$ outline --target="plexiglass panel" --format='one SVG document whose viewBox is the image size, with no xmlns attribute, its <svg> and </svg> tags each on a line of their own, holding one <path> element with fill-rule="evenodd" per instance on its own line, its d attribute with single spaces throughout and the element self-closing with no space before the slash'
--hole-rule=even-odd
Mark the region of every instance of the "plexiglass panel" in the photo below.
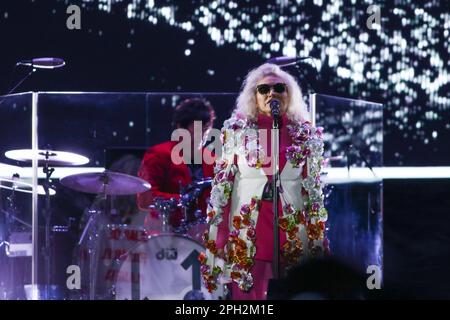
<svg viewBox="0 0 450 320">
<path fill-rule="evenodd" d="M 67 163 L 52 165 L 51 183 L 56 194 L 51 196 L 48 204 L 44 196 L 39 196 L 37 214 L 38 218 L 39 254 L 37 274 L 38 291 L 31 291 L 25 285 L 30 283 L 30 267 L 28 262 L 26 276 L 19 275 L 25 282 L 11 284 L 12 277 L 5 274 L 5 280 L 0 283 L 4 299 L 23 299 L 33 292 L 34 298 L 51 299 L 114 299 L 115 282 L 111 282 L 111 275 L 118 271 L 118 266 L 113 264 L 117 255 L 128 252 L 140 242 L 134 235 L 140 234 L 146 213 L 137 209 L 135 195 L 125 196 L 109 196 L 105 199 L 100 195 L 72 190 L 62 185 L 59 180 L 68 175 L 79 173 L 100 172 L 106 169 L 135 176 L 145 150 L 149 147 L 163 141 L 169 140 L 172 132 L 172 109 L 185 98 L 202 97 L 210 101 L 216 112 L 215 126 L 219 128 L 230 113 L 237 95 L 224 93 L 55 93 L 37 93 L 37 149 L 61 151 L 83 156 L 89 159 L 89 163 L 72 165 Z M 13 165 L 19 165 L 23 173 L 20 178 L 30 182 L 33 175 L 30 162 L 17 162 L 4 157 L 5 152 L 12 149 L 31 149 L 32 125 L 31 94 L 11 95 L 3 102 L 0 123 L 2 132 L 1 157 L 3 163 L 1 176 L 9 177 L 12 173 Z M 67 288 L 68 268 L 72 265 L 81 267 L 81 289 Z M 11 239 L 10 222 L 2 222 L 2 242 Z M 23 215 L 31 225 L 31 199 L 25 209 L 20 208 L 19 219 Z M 1 263 L 6 263 L 11 270 L 18 270 L 13 259 L 2 257 Z M 180 245 L 187 254 L 199 245 L 187 242 Z M 42 162 L 38 169 L 39 184 L 45 183 L 45 175 Z M 10 191 L 2 189 L 3 197 L 7 197 Z M 112 236 L 118 231 L 122 236 L 116 239 Z M 4 200 L 1 208 L 8 208 Z M 46 247 L 46 231 L 48 236 L 48 246 Z M 32 197 L 20 194 L 15 197 Z M 50 257 L 47 263 L 45 259 L 46 255 Z M 157 297 L 158 291 L 151 296 Z M 26 202 L 20 201 L 20 207 Z"/>
<path fill-rule="evenodd" d="M 50 284 L 49 290 L 38 292 L 37 298 L 67 299 L 112 299 L 119 296 L 124 298 L 163 297 L 176 299 L 194 297 L 193 293 L 185 288 L 176 288 L 183 295 L 171 295 L 167 288 L 144 293 L 136 291 L 139 287 L 133 280 L 137 274 L 144 281 L 134 262 L 135 250 L 147 250 L 162 245 L 156 240 L 142 245 L 142 227 L 146 214 L 137 208 L 135 195 L 125 196 L 107 196 L 77 191 L 61 185 L 60 178 L 77 173 L 101 172 L 105 169 L 136 176 L 144 152 L 148 147 L 170 139 L 172 131 L 171 121 L 173 108 L 182 100 L 192 97 L 203 97 L 210 101 L 216 112 L 215 128 L 220 128 L 234 107 L 236 94 L 219 93 L 37 93 L 36 121 L 37 148 L 74 153 L 88 158 L 90 162 L 80 165 L 61 164 L 52 166 L 51 182 L 56 193 L 48 201 L 42 194 L 38 198 L 38 266 L 37 282 L 40 286 Z M 310 98 L 315 123 L 324 127 L 326 168 L 325 180 L 329 183 L 326 204 L 329 211 L 328 235 L 333 255 L 351 264 L 364 273 L 369 265 L 382 266 L 382 184 L 371 168 L 382 166 L 382 106 L 378 104 L 322 95 L 314 95 Z M 20 190 L 13 191 L 6 179 L 11 179 L 14 173 L 18 173 L 20 182 L 31 184 L 33 173 L 30 162 L 14 161 L 5 157 L 5 152 L 14 149 L 32 149 L 32 93 L 7 96 L 0 106 L 0 178 L 4 179 L 1 190 L 0 243 L 0 268 L 7 271 L 0 274 L 0 299 L 23 299 L 30 298 L 26 285 L 31 283 L 31 228 L 32 196 Z M 174 238 L 163 242 L 180 248 L 187 255 L 198 248 L 198 244 Z M 74 270 L 70 266 L 81 267 L 80 287 L 67 288 L 67 278 Z M 38 169 L 39 184 L 45 184 L 42 162 Z M 190 273 L 183 269 L 178 273 L 189 277 L 183 280 L 189 282 Z M 50 228 L 46 228 L 45 212 L 49 213 Z M 121 256 L 125 264 L 115 264 Z M 45 251 L 46 230 L 49 244 Z M 46 251 L 50 259 L 47 264 L 44 258 Z M 221 296 L 206 296 L 215 300 Z"/>
<path fill-rule="evenodd" d="M 325 153 L 326 166 L 324 170 L 326 172 L 325 179 L 328 183 L 327 190 L 326 206 L 329 211 L 328 229 L 328 235 L 333 256 L 352 266 L 362 273 L 373 274 L 375 269 L 381 272 L 383 264 L 383 229 L 382 180 L 375 174 L 374 168 L 383 166 L 383 105 L 360 100 L 356 100 L 316 94 L 311 97 L 315 116 L 316 125 L 324 127 Z"/>
<path fill-rule="evenodd" d="M 28 166 L 24 163 L 5 158 L 5 152 L 15 149 L 32 149 L 32 93 L 21 93 L 0 98 L 0 219 L 0 299 L 26 299 L 24 286 L 31 283 L 31 263 L 32 245 L 31 241 L 32 205 L 32 184 L 30 172 L 23 168 Z"/>
</svg>

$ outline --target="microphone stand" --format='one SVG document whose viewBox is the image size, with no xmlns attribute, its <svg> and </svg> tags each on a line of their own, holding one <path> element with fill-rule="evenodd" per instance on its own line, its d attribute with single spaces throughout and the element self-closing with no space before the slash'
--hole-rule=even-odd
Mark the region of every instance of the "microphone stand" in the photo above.
<svg viewBox="0 0 450 320">
<path fill-rule="evenodd" d="M 279 251 L 279 226 L 278 219 L 279 221 L 278 203 L 280 187 L 279 164 L 279 116 L 274 116 L 273 120 L 271 140 L 272 151 L 273 167 L 272 183 L 273 205 L 273 231 L 274 240 L 273 255 L 273 266 L 272 264 L 273 278 L 276 280 L 280 278 L 280 271 L 279 262 L 280 258 Z"/>
<path fill-rule="evenodd" d="M 6 96 L 11 94 L 11 93 L 15 91 L 16 87 L 17 88 L 27 79 L 36 71 L 36 67 L 35 69 L 32 65 L 31 71 L 24 76 L 16 85 L 5 94 L 1 100 L 0 98 L 0 105 L 6 100 Z"/>
<path fill-rule="evenodd" d="M 27 74 L 11 89 L 0 99 L 0 105 L 3 103 L 7 95 L 9 95 L 13 92 L 29 77 L 39 68 L 50 69 L 59 68 L 65 65 L 65 61 L 61 59 L 57 58 L 40 58 L 38 59 L 32 59 L 31 62 L 19 62 L 14 66 L 16 67 L 20 65 L 31 67 L 31 71 Z"/>
</svg>

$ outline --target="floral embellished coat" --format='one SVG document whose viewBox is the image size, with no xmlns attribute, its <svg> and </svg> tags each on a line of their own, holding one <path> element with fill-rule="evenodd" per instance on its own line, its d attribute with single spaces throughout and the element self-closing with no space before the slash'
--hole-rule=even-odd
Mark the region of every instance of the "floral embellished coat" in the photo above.
<svg viewBox="0 0 450 320">
<path fill-rule="evenodd" d="M 220 283 L 236 282 L 241 290 L 248 291 L 253 285 L 253 277 L 251 271 L 257 249 L 255 245 L 256 227 L 263 192 L 268 178 L 262 167 L 265 160 L 264 150 L 260 147 L 257 123 L 248 119 L 244 116 L 234 113 L 232 117 L 225 122 L 222 131 L 222 156 L 216 161 L 215 172 L 208 209 L 208 217 L 209 229 L 204 236 L 206 251 L 200 255 L 202 276 L 209 291 L 214 291 Z M 280 213 L 279 224 L 281 231 L 286 233 L 286 240 L 282 249 L 282 254 L 288 264 L 295 264 L 310 256 L 317 256 L 328 252 L 328 242 L 324 235 L 327 212 L 323 204 L 322 183 L 320 177 L 323 149 L 322 129 L 314 127 L 308 122 L 300 123 L 292 122 L 287 126 L 292 145 L 286 148 L 286 163 L 280 173 L 282 213 Z M 223 213 L 228 213 L 228 240 L 223 249 L 217 246 L 218 229 L 224 221 Z"/>
</svg>

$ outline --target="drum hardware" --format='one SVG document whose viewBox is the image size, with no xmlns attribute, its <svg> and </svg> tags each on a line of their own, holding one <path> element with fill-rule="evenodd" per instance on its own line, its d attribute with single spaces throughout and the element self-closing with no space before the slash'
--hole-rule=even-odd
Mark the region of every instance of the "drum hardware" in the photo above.
<svg viewBox="0 0 450 320">
<path fill-rule="evenodd" d="M 4 189 L 13 191 L 14 192 L 33 193 L 33 185 L 25 182 L 23 181 L 17 180 L 21 177 L 17 174 L 14 174 L 13 178 L 11 179 L 0 178 L 0 189 Z M 44 185 L 38 185 L 37 191 L 38 195 L 45 195 L 45 190 L 43 186 Z M 50 188 L 49 192 L 51 196 L 56 194 L 56 193 L 55 189 Z M 7 185 L 1 184 L 3 183 L 7 183 Z"/>
<path fill-rule="evenodd" d="M 32 256 L 32 235 L 30 231 L 24 232 L 12 232 L 10 235 L 7 250 L 6 252 L 9 257 L 21 257 Z"/>
<path fill-rule="evenodd" d="M 77 191 L 99 195 L 103 201 L 103 207 L 98 210 L 89 210 L 89 219 L 83 231 L 78 244 L 80 248 L 87 236 L 88 242 L 89 268 L 89 277 L 90 281 L 89 292 L 89 299 L 93 301 L 96 297 L 96 288 L 97 270 L 96 261 L 98 257 L 99 237 L 100 230 L 98 228 L 103 225 L 100 222 L 103 213 L 109 216 L 117 213 L 112 205 L 113 197 L 120 195 L 131 195 L 147 191 L 151 188 L 150 184 L 145 180 L 129 175 L 105 170 L 104 172 L 98 173 L 86 173 L 76 174 L 64 177 L 60 182 L 64 186 Z M 111 204 L 107 205 L 108 196 L 110 196 Z"/>
<path fill-rule="evenodd" d="M 197 208 L 198 199 L 203 191 L 199 188 L 193 188 L 192 191 L 181 194 L 180 199 L 181 208 L 183 208 L 183 218 L 180 226 L 177 230 L 177 232 L 185 234 L 191 224 L 196 222 L 201 216 L 201 210 L 195 210 L 196 206 Z"/>
<path fill-rule="evenodd" d="M 31 231 L 32 225 L 21 219 L 17 216 L 16 199 L 16 192 L 31 193 L 33 189 L 31 184 L 21 181 L 19 174 L 15 173 L 12 177 L 12 179 L 0 178 L 0 188 L 12 191 L 6 199 L 7 203 L 6 210 L 0 209 L 5 216 L 6 232 L 5 238 L 10 240 L 2 243 L 5 247 L 7 256 L 11 257 L 30 256 L 32 255 L 32 250 Z M 42 186 L 38 186 L 38 194 L 42 195 L 44 190 Z M 20 229 L 13 228 L 14 222 L 17 222 L 21 225 Z M 52 188 L 52 195 L 56 193 Z"/>
<path fill-rule="evenodd" d="M 164 299 L 168 298 L 185 299 L 202 299 L 211 297 L 204 289 L 200 289 L 201 279 L 198 273 L 199 268 L 197 256 L 203 249 L 199 243 L 183 234 L 175 234 L 171 233 L 169 221 L 171 214 L 187 204 L 175 199 L 165 199 L 158 197 L 149 208 L 157 211 L 163 223 L 162 234 L 150 236 L 140 234 L 138 238 L 132 236 L 135 231 L 132 226 L 108 224 L 100 220 L 107 217 L 102 210 L 89 210 L 90 216 L 78 245 L 83 243 L 87 246 L 90 260 L 86 262 L 86 266 L 89 270 L 89 299 Z M 188 222 L 190 226 L 198 222 L 202 212 L 196 211 L 194 222 L 192 218 Z M 89 189 L 86 180 L 79 189 L 85 191 Z M 108 190 L 108 188 L 102 187 L 100 182 L 93 190 Z M 199 197 L 200 193 L 191 187 L 192 195 Z M 120 189 L 113 186 L 110 190 L 110 194 Z M 192 197 L 186 200 L 194 202 L 197 200 Z M 70 186 L 66 181 L 61 181 L 63 185 Z M 76 186 L 72 182 L 71 187 Z M 151 241 L 151 245 L 146 244 Z M 151 268 L 156 268 L 153 272 Z"/>
<path fill-rule="evenodd" d="M 0 189 L 4 189 L 12 191 L 7 198 L 7 206 L 6 210 L 1 209 L 1 212 L 5 215 L 6 219 L 6 223 L 8 230 L 8 235 L 12 234 L 12 226 L 15 221 L 20 223 L 21 225 L 31 229 L 32 227 L 30 224 L 17 217 L 17 209 L 15 203 L 16 196 L 16 192 L 32 193 L 33 187 L 32 185 L 19 180 L 20 178 L 18 173 L 13 174 L 12 179 L 0 178 Z M 42 195 L 44 190 L 42 186 L 38 186 L 38 194 Z M 52 188 L 52 195 L 56 193 Z"/>
<path fill-rule="evenodd" d="M 190 206 L 196 202 L 206 188 L 208 188 L 211 186 L 212 180 L 211 178 L 207 178 L 205 179 L 199 180 L 192 183 L 183 188 L 181 188 L 181 198 L 180 196 L 181 201 L 184 206 Z"/>
<path fill-rule="evenodd" d="M 149 190 L 151 187 L 149 183 L 142 179 L 129 175 L 105 170 L 104 172 L 98 173 L 83 173 L 66 176 L 60 180 L 61 184 L 66 187 L 76 191 L 100 195 L 102 200 L 107 201 L 109 196 L 124 195 L 131 195 Z M 102 212 L 106 212 L 108 214 L 116 214 L 116 212 L 112 205 L 108 207 L 105 202 L 103 207 L 99 210 L 89 210 L 90 217 L 80 239 L 79 244 L 81 244 L 86 236 L 86 232 L 95 221 L 96 216 Z"/>
<path fill-rule="evenodd" d="M 0 280 L 0 299 L 16 299 L 20 297 L 20 289 L 19 282 L 15 276 L 15 265 L 14 258 L 31 256 L 32 252 L 31 233 L 31 225 L 18 217 L 19 210 L 16 206 L 16 192 L 32 192 L 32 185 L 21 181 L 19 174 L 15 173 L 11 179 L 0 178 L 0 189 L 11 191 L 6 197 L 5 209 L 0 208 L 0 211 L 4 218 L 4 222 L 3 227 L 0 233 L 0 270 L 2 270 L 2 276 Z"/>
<path fill-rule="evenodd" d="M 203 215 L 200 209 L 196 209 L 198 206 L 198 200 L 206 188 L 210 187 L 212 182 L 212 178 L 206 178 L 194 182 L 181 189 L 180 202 L 180 206 L 183 210 L 183 218 L 180 226 L 175 231 L 176 233 L 187 234 L 190 229 L 195 226 L 206 222 L 206 218 Z"/>
<path fill-rule="evenodd" d="M 38 165 L 43 165 L 42 169 L 45 176 L 43 187 L 45 194 L 44 218 L 45 222 L 45 242 L 44 247 L 45 269 L 45 293 L 41 293 L 49 300 L 51 297 L 51 286 L 50 282 L 51 264 L 50 229 L 52 211 L 50 202 L 51 190 L 55 188 L 51 183 L 51 176 L 55 170 L 53 166 L 82 165 L 88 163 L 89 159 L 83 156 L 74 153 L 59 151 L 52 151 L 49 146 L 46 150 L 34 150 L 26 149 L 12 150 L 5 152 L 5 156 L 10 159 L 23 162 L 32 162 L 33 160 L 37 160 Z M 37 290 L 40 294 L 40 290 L 36 288 L 31 288 L 33 292 Z M 37 293 L 33 293 L 34 296 Z"/>
<path fill-rule="evenodd" d="M 172 232 L 190 237 L 200 241 L 202 232 L 195 231 L 195 235 L 190 234 L 190 230 L 198 229 L 198 226 L 206 224 L 206 217 L 203 216 L 202 211 L 198 207 L 198 201 L 204 190 L 211 186 L 212 180 L 211 178 L 206 178 L 192 183 L 184 187 L 180 187 L 180 199 L 178 200 L 174 198 L 168 199 L 160 197 L 155 197 L 153 204 L 149 206 L 149 209 L 153 209 L 158 212 L 158 216 L 162 221 L 162 232 L 167 233 Z M 180 225 L 173 229 L 169 222 L 171 214 L 173 214 L 178 210 L 182 210 L 183 216 L 180 222 Z"/>
<path fill-rule="evenodd" d="M 169 222 L 170 214 L 176 211 L 177 208 L 181 207 L 181 204 L 174 198 L 169 199 L 165 199 L 160 197 L 156 197 L 153 205 L 150 206 L 151 209 L 156 209 L 159 213 L 159 217 L 162 218 L 162 232 L 165 233 L 171 232 L 171 227 Z"/>
<path fill-rule="evenodd" d="M 211 180 L 190 185 L 184 189 L 179 201 L 174 198 L 170 199 L 156 198 L 153 204 L 148 208 L 157 210 L 163 223 L 161 235 L 145 236 L 145 240 L 134 242 L 132 226 L 109 224 L 105 222 L 111 212 L 110 208 L 103 208 L 95 210 L 88 210 L 89 218 L 80 238 L 79 246 L 86 245 L 89 259 L 86 263 L 86 270 L 89 269 L 89 297 L 84 297 L 91 299 L 164 299 L 168 298 L 185 299 L 198 299 L 213 298 L 210 294 L 200 287 L 201 281 L 197 256 L 203 249 L 199 243 L 186 236 L 186 232 L 177 229 L 181 234 L 171 234 L 169 219 L 172 213 L 180 209 L 184 210 L 189 207 L 189 216 L 182 221 L 185 230 L 194 225 L 202 223 L 202 215 L 200 210 L 193 210 L 204 188 L 210 186 Z M 112 172 L 73 175 L 63 178 L 60 183 L 65 186 L 78 191 L 97 194 L 106 200 L 108 196 L 137 193 L 146 191 L 151 188 L 148 183 L 138 178 Z M 104 232 L 110 232 L 105 239 Z M 115 232 L 114 228 L 118 228 L 120 232 Z"/>
</svg>

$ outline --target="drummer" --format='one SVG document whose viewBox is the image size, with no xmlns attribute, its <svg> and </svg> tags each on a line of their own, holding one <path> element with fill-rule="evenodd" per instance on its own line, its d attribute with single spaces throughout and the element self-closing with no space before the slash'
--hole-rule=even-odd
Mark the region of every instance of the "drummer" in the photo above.
<svg viewBox="0 0 450 320">
<path fill-rule="evenodd" d="M 208 133 L 212 127 L 215 119 L 215 113 L 213 108 L 207 100 L 198 98 L 191 98 L 183 101 L 174 109 L 172 125 L 174 129 L 186 129 L 190 135 L 190 148 L 191 146 L 190 158 L 184 158 L 173 159 L 176 153 L 174 149 L 181 142 L 177 141 L 167 141 L 149 148 L 145 154 L 140 167 L 138 175 L 151 184 L 151 190 L 138 194 L 137 199 L 138 205 L 141 210 L 148 210 L 150 213 L 146 220 L 146 227 L 152 230 L 158 231 L 161 227 L 161 219 L 157 218 L 159 213 L 149 207 L 155 204 L 155 198 L 174 199 L 178 202 L 182 193 L 185 188 L 193 183 L 201 181 L 213 177 L 213 161 L 204 161 L 204 157 L 200 157 L 202 163 L 197 163 L 199 158 L 194 159 L 195 152 L 199 152 L 202 155 L 209 151 L 203 147 Z M 203 215 L 206 215 L 206 202 L 209 195 L 209 188 L 206 189 L 197 200 L 198 207 L 192 209 L 200 209 Z M 183 216 L 183 210 L 176 210 L 170 217 L 169 224 L 175 228 L 179 227 Z M 194 134 L 200 134 L 194 132 L 194 122 L 196 122 L 197 126 L 201 123 L 202 136 L 200 144 L 195 145 Z M 207 154 L 211 157 L 213 154 Z"/>
</svg>

